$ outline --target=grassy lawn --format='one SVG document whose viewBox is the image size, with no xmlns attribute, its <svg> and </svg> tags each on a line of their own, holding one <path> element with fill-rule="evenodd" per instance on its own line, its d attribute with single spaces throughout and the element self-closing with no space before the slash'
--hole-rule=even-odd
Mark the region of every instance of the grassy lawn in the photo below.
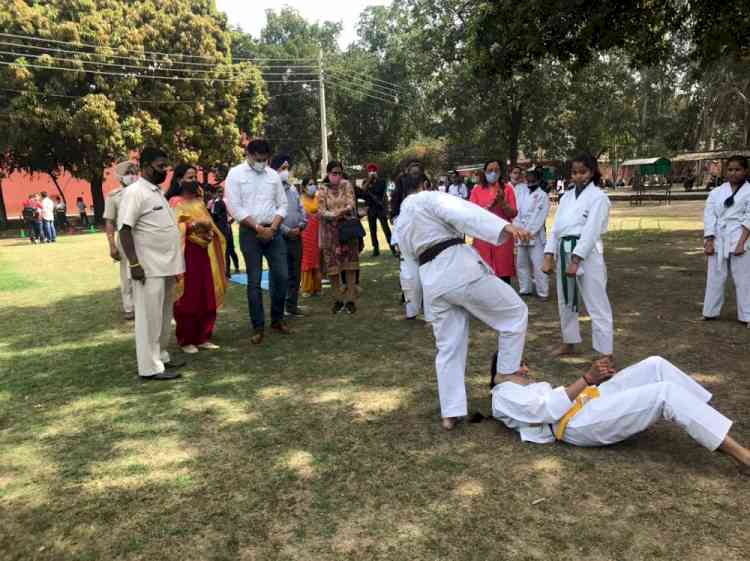
<svg viewBox="0 0 750 561">
<path fill-rule="evenodd" d="M 8 239 L 0 243 L 0 557 L 5 560 L 414 560 L 745 560 L 748 556 L 750 481 L 739 478 L 729 460 L 702 449 L 674 426 L 661 425 L 626 443 L 604 449 L 578 449 L 562 444 L 543 446 L 521 443 L 517 436 L 495 422 L 464 425 L 450 434 L 440 430 L 431 329 L 422 322 L 400 322 L 397 260 L 385 255 L 375 260 L 363 253 L 361 310 L 354 316 L 330 316 L 330 298 L 304 301 L 309 316 L 293 323 L 293 337 L 269 336 L 261 347 L 251 346 L 244 287 L 231 286 L 214 339 L 223 349 L 190 357 L 181 382 L 141 385 L 136 379 L 132 326 L 120 319 L 117 267 L 108 259 L 103 233 L 61 237 L 56 245 L 36 246 Z M 733 295 L 720 322 L 700 323 L 705 267 L 701 249 L 701 203 L 676 203 L 669 207 L 615 207 L 606 247 L 619 365 L 659 353 L 676 363 L 715 393 L 714 404 L 735 422 L 734 435 L 750 443 L 748 349 L 750 330 L 738 326 Z M 583 359 L 552 360 L 547 352 L 560 342 L 555 302 L 531 301 L 527 355 L 532 367 L 553 383 L 570 383 L 583 368 Z M 486 366 L 494 349 L 494 334 L 474 323 L 467 376 L 473 410 L 488 411 Z M 590 344 L 590 323 L 585 322 L 584 339 Z"/>
</svg>

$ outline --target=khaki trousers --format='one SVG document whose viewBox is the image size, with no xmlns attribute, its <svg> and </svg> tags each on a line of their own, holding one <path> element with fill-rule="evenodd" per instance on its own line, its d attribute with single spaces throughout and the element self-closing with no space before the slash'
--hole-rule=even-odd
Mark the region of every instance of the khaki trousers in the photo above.
<svg viewBox="0 0 750 561">
<path fill-rule="evenodd" d="M 135 308 L 135 332 L 138 372 L 140 376 L 150 376 L 163 372 L 165 368 L 164 363 L 169 362 L 170 358 L 166 349 L 170 337 L 176 282 L 174 275 L 167 277 L 154 277 L 146 278 L 145 282 L 133 281 L 133 296 Z"/>
<path fill-rule="evenodd" d="M 132 281 L 129 275 L 129 265 L 127 260 L 121 250 L 121 255 L 123 256 L 119 262 L 121 289 L 121 295 L 124 313 L 132 313 L 134 310 L 133 294 Z"/>
</svg>

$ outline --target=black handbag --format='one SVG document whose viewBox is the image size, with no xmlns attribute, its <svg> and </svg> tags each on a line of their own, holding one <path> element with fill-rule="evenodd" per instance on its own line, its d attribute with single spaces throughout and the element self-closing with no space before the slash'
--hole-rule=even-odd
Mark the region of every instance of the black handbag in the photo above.
<svg viewBox="0 0 750 561">
<path fill-rule="evenodd" d="M 346 243 L 356 239 L 362 239 L 366 236 L 366 232 L 359 219 L 355 218 L 350 218 L 338 225 L 338 231 L 339 243 Z"/>
</svg>

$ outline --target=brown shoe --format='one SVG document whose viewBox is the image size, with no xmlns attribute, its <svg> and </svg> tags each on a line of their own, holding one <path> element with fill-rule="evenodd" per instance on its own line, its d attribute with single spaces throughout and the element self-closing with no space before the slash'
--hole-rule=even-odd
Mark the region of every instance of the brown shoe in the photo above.
<svg viewBox="0 0 750 561">
<path fill-rule="evenodd" d="M 458 418 L 454 417 L 443 417 L 442 420 L 442 428 L 447 431 L 452 431 L 456 426 L 458 422 Z"/>
<path fill-rule="evenodd" d="M 273 330 L 285 335 L 291 335 L 291 331 L 289 327 L 284 323 L 280 321 L 272 324 L 271 327 Z"/>
<path fill-rule="evenodd" d="M 264 335 L 264 330 L 262 329 L 256 329 L 255 332 L 251 338 L 251 343 L 256 345 L 261 343 L 263 341 Z"/>
</svg>

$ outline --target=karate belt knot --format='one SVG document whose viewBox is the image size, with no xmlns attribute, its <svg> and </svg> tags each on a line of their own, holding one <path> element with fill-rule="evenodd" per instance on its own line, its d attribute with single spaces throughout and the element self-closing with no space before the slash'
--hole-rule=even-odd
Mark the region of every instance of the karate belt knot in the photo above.
<svg viewBox="0 0 750 561">
<path fill-rule="evenodd" d="M 562 440 L 566 429 L 569 423 L 581 410 L 588 402 L 600 396 L 600 390 L 595 386 L 588 386 L 577 396 L 573 405 L 560 420 L 556 430 L 554 430 L 554 435 L 557 440 Z"/>
<path fill-rule="evenodd" d="M 580 236 L 566 236 L 561 239 L 559 254 L 561 280 L 563 293 L 565 301 L 565 305 L 571 307 L 572 311 L 578 312 L 578 286 L 576 277 L 572 279 L 572 303 L 568 285 L 569 279 L 566 273 L 566 270 L 569 263 L 569 258 L 573 253 Z"/>
</svg>

